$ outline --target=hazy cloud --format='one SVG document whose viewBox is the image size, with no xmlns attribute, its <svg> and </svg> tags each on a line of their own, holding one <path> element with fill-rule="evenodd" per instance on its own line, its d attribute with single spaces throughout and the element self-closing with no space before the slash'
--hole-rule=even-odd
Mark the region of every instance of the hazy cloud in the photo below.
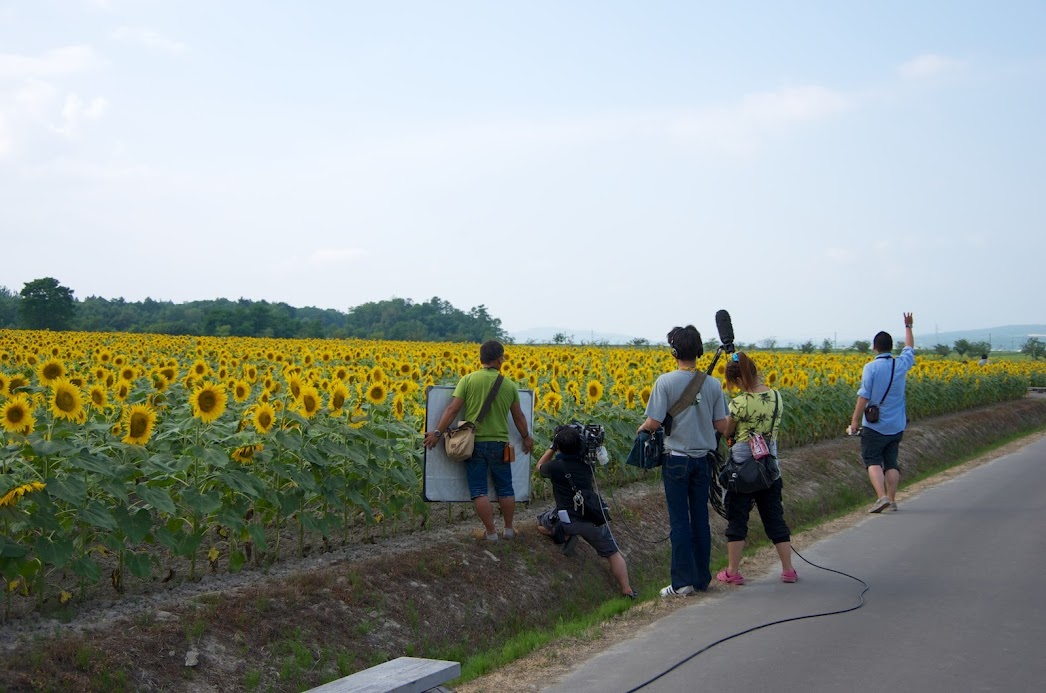
<svg viewBox="0 0 1046 693">
<path fill-rule="evenodd" d="M 933 77 L 953 70 L 961 65 L 962 61 L 936 54 L 928 53 L 919 56 L 903 64 L 898 68 L 898 72 L 904 79 L 923 79 Z"/>
<path fill-rule="evenodd" d="M 22 79 L 36 77 L 51 77 L 87 71 L 104 65 L 105 61 L 99 57 L 90 45 L 74 45 L 52 50 L 40 57 L 5 53 L 0 53 L 0 79 Z"/>
<path fill-rule="evenodd" d="M 163 36 L 149 29 L 123 26 L 112 32 L 111 37 L 116 40 L 127 43 L 139 45 L 154 50 L 174 55 L 183 53 L 188 49 L 186 44 Z"/>
<path fill-rule="evenodd" d="M 107 108 L 108 102 L 103 97 L 96 97 L 88 103 L 76 94 L 69 94 L 66 98 L 61 114 L 62 120 L 61 124 L 54 127 L 54 131 L 67 137 L 75 136 L 79 130 L 81 123 L 85 121 L 96 120 L 102 116 Z"/>
<path fill-rule="evenodd" d="M 367 256 L 367 252 L 360 248 L 326 248 L 317 250 L 309 256 L 308 263 L 315 266 L 327 266 L 348 263 Z"/>
</svg>

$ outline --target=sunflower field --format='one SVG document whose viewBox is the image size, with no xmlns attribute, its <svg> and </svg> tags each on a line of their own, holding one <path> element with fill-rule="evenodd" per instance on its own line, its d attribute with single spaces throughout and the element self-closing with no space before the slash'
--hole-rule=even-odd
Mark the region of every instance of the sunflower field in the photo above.
<svg viewBox="0 0 1046 693">
<path fill-rule="evenodd" d="M 478 367 L 478 345 L 346 340 L 289 340 L 0 330 L 0 563 L 8 614 L 13 597 L 42 601 L 48 593 L 64 603 L 91 584 L 107 579 L 119 593 L 128 578 L 150 579 L 163 569 L 163 555 L 184 559 L 191 580 L 202 567 L 233 572 L 277 559 L 282 541 L 303 552 L 306 541 L 330 542 L 355 536 L 365 526 L 391 532 L 426 520 L 431 508 L 421 499 L 422 433 L 426 387 L 449 384 Z M 657 375 L 676 366 L 667 350 L 658 348 L 508 345 L 505 375 L 535 393 L 535 437 L 545 441 L 557 424 L 574 420 L 605 425 L 612 460 L 624 460 Z M 753 357 L 765 380 L 784 394 L 782 447 L 840 436 L 852 413 L 861 368 L 870 356 L 755 352 Z M 1046 366 L 1030 361 L 999 361 L 986 367 L 920 356 L 908 380 L 909 414 L 912 420 L 1024 396 L 1029 383 L 1046 378 Z M 606 472 L 609 485 L 634 480 L 641 472 L 613 463 Z M 706 354 L 697 365 L 706 369 L 712 357 Z M 725 366 L 721 361 L 713 372 L 722 379 Z"/>
</svg>

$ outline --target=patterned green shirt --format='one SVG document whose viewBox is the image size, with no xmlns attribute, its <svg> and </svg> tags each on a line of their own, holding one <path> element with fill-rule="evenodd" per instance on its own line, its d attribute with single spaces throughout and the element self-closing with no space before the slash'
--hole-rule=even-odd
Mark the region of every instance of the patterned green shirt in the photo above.
<svg viewBox="0 0 1046 693">
<path fill-rule="evenodd" d="M 766 392 L 756 393 L 743 392 L 731 400 L 729 404 L 730 416 L 738 423 L 734 436 L 736 442 L 747 441 L 750 434 L 754 432 L 769 437 L 772 419 L 774 427 L 772 437 L 776 439 L 779 431 L 781 418 L 783 413 L 783 401 L 776 390 L 772 389 Z M 776 399 L 777 403 L 777 418 L 773 420 Z"/>
</svg>

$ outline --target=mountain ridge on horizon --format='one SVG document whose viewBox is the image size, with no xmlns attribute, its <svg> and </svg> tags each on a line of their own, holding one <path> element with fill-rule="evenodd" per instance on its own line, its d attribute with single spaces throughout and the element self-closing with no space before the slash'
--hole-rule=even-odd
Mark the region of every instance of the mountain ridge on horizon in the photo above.
<svg viewBox="0 0 1046 693">
<path fill-rule="evenodd" d="M 1028 338 L 1037 337 L 1046 342 L 1046 324 L 1021 324 L 940 332 L 921 332 L 917 330 L 915 334 L 917 348 L 928 349 L 938 344 L 952 345 L 957 341 L 964 339 L 971 342 L 991 342 L 994 351 L 1018 351 Z M 510 338 L 517 344 L 536 343 L 543 344 L 552 343 L 557 334 L 565 335 L 571 344 L 597 344 L 626 345 L 638 338 L 645 338 L 652 344 L 665 344 L 664 339 L 651 339 L 647 337 L 626 335 L 619 333 L 601 332 L 590 329 L 583 330 L 549 327 L 536 327 L 506 332 Z M 808 338 L 765 336 L 752 340 L 738 340 L 739 343 L 762 345 L 769 339 L 774 339 L 778 348 L 797 347 L 810 339 L 819 347 L 826 337 Z M 845 348 L 860 340 L 870 340 L 870 336 L 860 337 L 842 336 L 836 342 L 836 348 Z M 902 335 L 894 335 L 895 339 Z"/>
</svg>

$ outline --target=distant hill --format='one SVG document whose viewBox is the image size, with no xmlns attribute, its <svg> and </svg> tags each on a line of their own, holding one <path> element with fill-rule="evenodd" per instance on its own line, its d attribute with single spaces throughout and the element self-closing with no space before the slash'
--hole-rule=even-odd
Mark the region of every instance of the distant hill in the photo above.
<svg viewBox="0 0 1046 693">
<path fill-rule="evenodd" d="M 1046 324 L 1031 325 L 1010 325 L 997 327 L 944 332 L 927 332 L 921 329 L 915 332 L 917 347 L 928 349 L 937 344 L 953 345 L 958 340 L 965 339 L 970 342 L 991 342 L 994 351 L 1018 351 L 1029 337 L 1036 336 L 1046 342 Z M 509 333 L 509 337 L 517 344 L 538 343 L 552 343 L 556 334 L 564 334 L 572 344 L 610 344 L 615 345 L 630 344 L 638 335 L 628 335 L 567 328 L 539 327 Z M 778 338 L 777 347 L 796 347 L 807 340 L 795 338 Z M 848 346 L 853 342 L 839 339 L 839 347 Z M 895 339 L 904 337 L 895 333 Z M 819 347 L 821 340 L 814 340 Z M 761 340 L 756 340 L 755 344 L 761 344 Z M 651 340 L 652 344 L 660 342 Z"/>
<path fill-rule="evenodd" d="M 1046 323 L 1035 325 L 1010 325 L 997 327 L 943 332 L 916 332 L 916 344 L 927 348 L 937 344 L 952 346 L 958 340 L 965 339 L 971 342 L 990 342 L 994 351 L 1019 351 L 1022 345 L 1032 336 L 1036 336 L 1046 342 Z"/>
<path fill-rule="evenodd" d="M 557 334 L 563 334 L 572 344 L 605 344 L 620 345 L 630 343 L 641 335 L 628 335 L 600 332 L 589 329 L 582 330 L 578 329 L 543 327 L 538 327 L 508 333 L 510 337 L 517 344 L 537 343 L 541 344 L 552 343 Z"/>
</svg>

